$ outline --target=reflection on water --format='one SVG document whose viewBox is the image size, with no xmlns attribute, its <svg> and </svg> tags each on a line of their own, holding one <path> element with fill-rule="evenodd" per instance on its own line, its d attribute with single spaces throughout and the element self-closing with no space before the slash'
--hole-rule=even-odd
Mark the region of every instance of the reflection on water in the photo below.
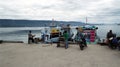
<svg viewBox="0 0 120 67">
<path fill-rule="evenodd" d="M 27 38 L 29 29 L 30 30 L 32 30 L 32 33 L 36 35 L 36 37 L 42 38 L 41 37 L 42 31 L 43 33 L 45 28 L 43 27 L 14 27 L 12 28 L 0 28 L 0 40 L 14 40 L 18 41 L 16 40 L 21 41 L 25 41 L 23 42 L 27 43 Z M 117 36 L 120 36 L 120 30 L 119 32 L 120 26 L 116 25 L 98 25 L 97 28 L 98 26 L 97 35 L 102 39 L 106 38 L 106 34 L 109 30 L 113 30 L 113 33 L 116 33 Z M 75 33 L 76 33 L 76 30 L 75 29 L 71 30 Z M 48 27 L 47 29 L 49 29 Z"/>
</svg>

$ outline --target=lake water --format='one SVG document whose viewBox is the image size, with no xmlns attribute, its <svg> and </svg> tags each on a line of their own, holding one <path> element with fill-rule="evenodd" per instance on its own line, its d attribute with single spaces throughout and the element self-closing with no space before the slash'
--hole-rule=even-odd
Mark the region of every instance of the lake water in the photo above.
<svg viewBox="0 0 120 67">
<path fill-rule="evenodd" d="M 31 30 L 32 30 L 32 33 L 36 35 L 36 37 L 42 38 L 41 37 L 42 32 L 44 32 L 45 27 L 3 27 L 1 28 L 0 29 L 0 40 L 6 40 L 21 41 L 25 41 L 23 42 L 27 43 L 28 37 L 28 31 Z M 97 35 L 102 39 L 105 39 L 106 38 L 106 34 L 109 30 L 113 30 L 113 34 L 114 33 L 118 36 L 120 36 L 120 29 L 119 31 L 120 27 L 119 25 L 97 25 L 98 29 L 97 31 Z M 73 29 L 73 32 L 76 33 L 76 31 L 77 30 Z M 47 29 L 49 29 L 48 27 Z"/>
</svg>

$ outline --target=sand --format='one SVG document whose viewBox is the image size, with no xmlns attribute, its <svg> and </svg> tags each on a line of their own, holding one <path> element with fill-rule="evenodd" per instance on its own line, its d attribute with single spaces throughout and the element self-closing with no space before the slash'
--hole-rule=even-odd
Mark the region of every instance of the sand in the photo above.
<svg viewBox="0 0 120 67">
<path fill-rule="evenodd" d="M 112 50 L 107 47 L 107 46 L 94 45 L 88 45 L 88 47 L 84 49 L 86 50 L 81 51 L 78 45 L 70 45 L 68 49 L 62 48 L 58 48 L 57 49 L 56 44 L 51 45 L 41 44 L 32 44 L 30 45 L 22 43 L 2 43 L 4 44 L 0 44 L 0 67 L 120 67 L 120 51 L 116 50 Z"/>
</svg>

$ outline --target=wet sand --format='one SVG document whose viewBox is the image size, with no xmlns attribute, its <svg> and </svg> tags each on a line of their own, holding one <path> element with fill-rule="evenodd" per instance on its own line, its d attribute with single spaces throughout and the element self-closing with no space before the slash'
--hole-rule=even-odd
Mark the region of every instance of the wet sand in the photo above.
<svg viewBox="0 0 120 67">
<path fill-rule="evenodd" d="M 0 67 L 119 67 L 120 65 L 120 51 L 116 50 L 112 50 L 107 47 L 107 46 L 94 45 L 88 45 L 88 47 L 84 49 L 86 50 L 81 51 L 78 45 L 70 45 L 68 49 L 62 48 L 58 48 L 57 49 L 56 44 L 51 45 L 41 44 L 32 44 L 30 45 L 22 43 L 2 43 L 4 44 L 0 44 Z"/>
</svg>

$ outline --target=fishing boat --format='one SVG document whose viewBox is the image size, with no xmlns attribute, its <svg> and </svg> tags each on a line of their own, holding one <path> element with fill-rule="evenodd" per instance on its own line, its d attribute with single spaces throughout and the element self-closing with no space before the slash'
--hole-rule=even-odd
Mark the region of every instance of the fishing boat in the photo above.
<svg viewBox="0 0 120 67">
<path fill-rule="evenodd" d="M 48 29 L 46 30 L 49 30 L 49 33 L 47 37 L 46 38 L 45 42 L 48 43 L 54 42 L 58 42 L 58 40 L 60 32 L 60 28 L 59 28 L 57 23 L 56 23 L 54 19 L 52 19 L 52 22 L 50 24 Z"/>
<path fill-rule="evenodd" d="M 98 43 L 100 40 L 99 36 L 97 34 L 97 29 L 99 28 L 93 25 L 84 25 L 86 26 L 82 26 L 84 36 L 85 36 L 87 44 L 88 43 Z"/>
<path fill-rule="evenodd" d="M 86 16 L 86 24 L 83 26 L 82 25 L 83 33 L 85 36 L 87 44 L 88 43 L 95 43 L 95 44 L 101 41 L 100 40 L 100 39 L 98 35 L 97 34 L 97 29 L 99 28 L 94 25 L 91 25 L 87 24 L 88 22 L 88 18 Z"/>
<path fill-rule="evenodd" d="M 50 40 L 52 38 L 59 37 L 60 28 L 59 30 L 57 23 L 56 24 L 53 18 L 52 20 L 52 24 L 51 22 L 49 27 L 50 29 Z"/>
<path fill-rule="evenodd" d="M 66 30 L 70 28 L 67 27 L 69 27 L 69 23 L 68 26 L 60 27 L 59 28 L 57 22 L 56 24 L 53 18 L 52 22 L 49 27 L 50 29 L 49 35 L 50 33 L 48 40 L 45 42 L 60 42 L 58 41 L 62 39 L 60 38 L 63 38 L 62 34 L 64 33 L 62 32 Z M 100 41 L 100 39 L 97 35 L 97 29 L 99 28 L 93 25 L 89 25 L 87 24 L 83 26 L 79 26 L 83 29 L 83 33 L 85 36 L 87 43 L 98 43 L 96 42 Z M 70 32 L 70 36 L 69 40 L 71 43 L 74 42 L 75 37 L 76 33 L 74 33 L 71 31 Z M 74 29 L 70 29 L 72 30 Z"/>
<path fill-rule="evenodd" d="M 69 29 L 71 28 L 67 28 L 71 25 L 70 24 L 63 26 L 63 25 L 60 27 L 58 27 L 58 25 L 54 20 L 53 18 L 52 22 L 49 27 L 50 29 L 50 33 L 49 31 L 50 35 L 49 37 L 51 37 L 45 42 L 52 42 L 56 43 L 59 42 L 59 39 L 62 35 L 63 37 L 63 32 L 68 29 Z M 69 30 L 70 38 L 69 38 L 71 41 L 72 35 L 73 35 L 71 31 Z"/>
</svg>

